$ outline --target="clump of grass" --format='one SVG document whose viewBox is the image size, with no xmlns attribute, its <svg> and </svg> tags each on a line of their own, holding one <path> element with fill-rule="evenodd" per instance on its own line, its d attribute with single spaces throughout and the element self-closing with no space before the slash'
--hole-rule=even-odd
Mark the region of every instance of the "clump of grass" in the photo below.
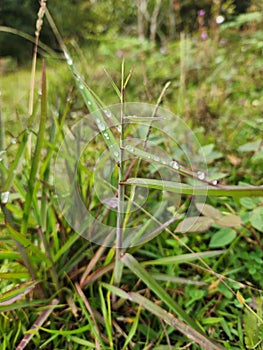
<svg viewBox="0 0 263 350">
<path fill-rule="evenodd" d="M 17 136 L 17 144 L 9 164 L 0 162 L 3 177 L 1 206 L 5 222 L 1 239 L 0 259 L 4 262 L 1 268 L 0 275 L 4 280 L 0 285 L 5 292 L 0 295 L 0 309 L 4 316 L 0 317 L 1 341 L 4 349 L 13 348 L 64 348 L 69 345 L 72 349 L 91 348 L 97 349 L 132 348 L 165 348 L 190 346 L 194 349 L 230 349 L 260 346 L 260 336 L 262 332 L 261 291 L 235 280 L 235 270 L 241 268 L 235 264 L 228 271 L 229 261 L 239 239 L 244 238 L 251 247 L 254 243 L 252 232 L 260 228 L 260 223 L 253 217 L 247 221 L 245 210 L 239 219 L 238 207 L 240 202 L 244 205 L 252 205 L 251 211 L 260 207 L 263 186 L 230 186 L 214 183 L 213 179 L 205 178 L 199 169 L 192 170 L 174 161 L 172 153 L 170 160 L 155 154 L 151 148 L 129 147 L 125 142 L 135 130 L 144 131 L 145 144 L 155 136 L 152 124 L 156 116 L 132 115 L 124 122 L 128 105 L 125 100 L 124 95 L 130 76 L 124 79 L 124 63 L 122 67 L 122 81 L 120 91 L 115 83 L 112 84 L 121 100 L 121 134 L 108 123 L 103 104 L 81 77 L 46 8 L 45 12 L 60 41 L 70 71 L 80 93 L 99 130 L 103 124 L 108 133 L 96 141 L 96 147 L 102 152 L 107 147 L 118 169 L 113 174 L 111 183 L 107 182 L 118 198 L 118 214 L 105 210 L 102 215 L 105 224 L 112 224 L 117 237 L 113 246 L 106 246 L 111 237 L 106 237 L 102 246 L 97 246 L 79 236 L 66 221 L 58 204 L 52 177 L 51 160 L 56 159 L 60 145 L 65 139 L 66 118 L 71 106 L 66 101 L 64 110 L 49 123 L 47 106 L 48 98 L 44 63 L 42 67 L 42 82 L 40 104 L 40 120 L 37 132 L 32 127 L 34 115 L 32 108 L 27 129 Z M 151 189 L 148 196 L 149 203 L 154 206 L 158 203 L 160 190 L 184 195 L 184 203 L 177 209 L 174 203 L 169 209 L 173 214 L 173 219 L 163 223 L 142 206 L 137 206 L 142 212 L 135 218 L 128 213 L 124 215 L 121 207 L 125 198 L 133 204 L 133 191 L 128 193 L 130 186 L 146 186 Z M 203 216 L 210 219 L 211 229 L 195 228 L 194 233 L 183 234 L 180 228 L 186 217 L 188 198 L 193 195 L 210 195 L 210 205 L 200 209 Z M 92 166 L 80 164 L 77 175 L 81 198 L 95 212 L 100 210 L 101 205 L 92 190 L 97 179 L 92 178 Z M 231 242 L 221 241 L 220 250 L 209 250 L 209 239 L 218 229 L 219 221 L 229 228 L 229 215 L 232 219 L 243 223 Z M 154 240 L 123 249 L 123 225 L 130 223 L 136 237 L 148 230 L 150 219 L 156 223 L 151 233 Z M 165 165 L 176 179 L 180 174 L 185 180 L 184 184 L 174 181 L 164 182 L 155 177 L 154 166 Z M 69 149 L 64 178 L 72 176 Z M 44 7 L 42 1 L 37 27 L 39 36 Z M 171 149 L 171 145 L 157 134 L 157 139 L 163 147 Z M 247 325 L 249 317 L 254 330 L 256 323 L 258 327 L 252 337 Z M 32 141 L 33 156 L 27 154 L 26 149 L 30 137 Z M 125 153 L 134 157 L 129 165 L 123 162 Z M 142 232 L 135 232 L 139 220 L 143 221 Z M 242 329 L 242 308 L 246 310 L 245 325 Z M 18 172 L 19 162 L 23 162 L 24 172 Z M 214 162 L 216 156 L 211 149 L 208 154 Z M 153 110 L 158 110 L 162 95 Z M 2 135 L 2 150 L 7 149 Z M 10 197 L 3 200 L 3 193 L 8 193 Z M 257 294 L 257 303 L 250 306 Z M 146 123 L 147 131 L 140 127 Z M 198 186 L 193 186 L 193 181 L 198 181 Z M 259 197 L 257 203 L 252 196 Z M 91 163 L 92 155 L 86 160 Z M 180 92 L 185 93 L 183 86 Z"/>
</svg>

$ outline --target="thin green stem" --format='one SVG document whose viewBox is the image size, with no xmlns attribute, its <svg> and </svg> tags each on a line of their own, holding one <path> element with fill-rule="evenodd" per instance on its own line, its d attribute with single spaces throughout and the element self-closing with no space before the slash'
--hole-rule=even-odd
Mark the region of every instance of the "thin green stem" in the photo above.
<svg viewBox="0 0 263 350">
<path fill-rule="evenodd" d="M 165 85 L 160 94 L 156 104 L 153 112 L 151 118 L 156 118 L 158 110 L 166 91 L 170 85 L 170 81 L 165 84 Z M 131 190 L 130 197 L 130 198 L 127 205 L 127 214 L 125 217 L 124 221 L 124 225 L 125 227 L 130 217 L 130 212 L 131 206 L 134 200 L 136 187 L 137 186 L 133 186 Z M 143 150 L 146 150 L 147 144 L 148 141 L 152 130 L 152 126 L 153 120 L 152 120 L 148 127 L 147 133 L 143 142 Z M 135 171 L 135 175 L 134 177 L 136 178 L 139 172 L 140 167 L 142 158 L 139 158 L 138 162 L 137 163 Z M 130 174 L 126 174 L 124 179 L 127 179 L 129 175 Z M 135 161 L 132 165 L 130 170 L 132 169 L 135 163 Z"/>
<path fill-rule="evenodd" d="M 0 161 L 4 162 L 5 157 L 4 155 L 5 149 L 4 136 L 5 132 L 4 121 L 2 116 L 1 105 L 1 99 L 0 101 Z M 5 175 L 3 170 L 4 169 L 0 168 L 0 176 L 1 184 L 3 184 L 5 179 Z"/>
<path fill-rule="evenodd" d="M 31 207 L 33 196 L 35 192 L 35 184 L 40 158 L 41 152 L 44 142 L 45 129 L 47 116 L 47 110 L 46 87 L 46 74 L 44 61 L 43 60 L 42 75 L 42 84 L 41 113 L 40 124 L 39 129 L 36 146 L 31 169 L 26 198 L 24 212 L 23 219 L 21 227 L 21 234 L 25 234 L 27 230 L 29 215 Z"/>
<path fill-rule="evenodd" d="M 124 58 L 122 62 L 122 66 L 121 95 L 121 112 L 120 110 L 121 118 L 121 123 L 120 146 L 120 154 L 118 166 L 118 176 L 119 180 L 118 189 L 118 210 L 117 217 L 116 240 L 116 253 L 115 264 L 114 279 L 116 286 L 120 283 L 122 272 L 123 265 L 120 259 L 122 251 L 124 223 L 124 207 L 125 187 L 122 183 L 124 176 L 124 168 L 123 164 L 124 158 L 124 146 L 125 136 L 124 119 L 125 109 L 124 102 L 125 98 L 124 67 Z"/>
</svg>

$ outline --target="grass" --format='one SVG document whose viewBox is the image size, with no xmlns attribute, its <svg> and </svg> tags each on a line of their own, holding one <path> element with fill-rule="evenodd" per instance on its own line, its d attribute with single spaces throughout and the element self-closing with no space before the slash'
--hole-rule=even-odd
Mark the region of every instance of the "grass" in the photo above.
<svg viewBox="0 0 263 350">
<path fill-rule="evenodd" d="M 24 70 L 3 78 L 2 116 L 5 126 L 5 139 L 0 141 L 4 156 L 1 162 L 1 179 L 0 291 L 0 336 L 3 349 L 162 349 L 262 349 L 263 326 L 262 313 L 263 222 L 262 199 L 262 174 L 261 81 L 253 78 L 260 69 L 260 53 L 255 44 L 258 33 L 240 34 L 238 43 L 227 30 L 222 33 L 222 44 L 216 47 L 189 37 L 168 45 L 166 55 L 146 44 L 143 48 L 133 39 L 125 48 L 125 64 L 115 55 L 123 39 L 109 45 L 102 43 L 92 57 L 88 49 L 75 56 L 62 44 L 66 59 L 58 62 L 51 58 L 39 69 L 35 83 L 42 93 L 34 101 L 33 114 L 27 119 L 27 102 L 30 73 Z M 152 106 L 139 103 L 133 105 L 129 101 L 154 102 Z M 165 109 L 183 115 L 181 120 Z M 238 55 L 240 47 L 245 47 L 244 56 Z M 119 237 L 115 247 L 116 227 Z M 122 214 L 123 205 L 130 210 Z M 14 127 L 13 119 L 19 121 Z M 186 62 L 180 65 L 180 58 Z M 85 117 L 89 111 L 92 117 Z M 117 105 L 109 108 L 114 101 Z"/>
</svg>

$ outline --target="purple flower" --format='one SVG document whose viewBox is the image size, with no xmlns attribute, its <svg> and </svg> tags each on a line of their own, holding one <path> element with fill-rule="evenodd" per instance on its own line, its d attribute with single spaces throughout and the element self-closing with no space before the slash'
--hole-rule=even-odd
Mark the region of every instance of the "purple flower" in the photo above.
<svg viewBox="0 0 263 350">
<path fill-rule="evenodd" d="M 204 41 L 205 40 L 209 37 L 208 36 L 206 32 L 202 32 L 201 37 Z"/>
<path fill-rule="evenodd" d="M 198 11 L 198 16 L 200 17 L 204 17 L 205 15 L 205 11 L 202 9 Z"/>
<path fill-rule="evenodd" d="M 160 49 L 160 53 L 163 55 L 164 55 L 168 52 L 167 51 L 165 47 L 161 47 Z"/>
<path fill-rule="evenodd" d="M 116 53 L 116 56 L 122 58 L 123 56 L 123 51 L 122 50 L 118 50 Z"/>
</svg>

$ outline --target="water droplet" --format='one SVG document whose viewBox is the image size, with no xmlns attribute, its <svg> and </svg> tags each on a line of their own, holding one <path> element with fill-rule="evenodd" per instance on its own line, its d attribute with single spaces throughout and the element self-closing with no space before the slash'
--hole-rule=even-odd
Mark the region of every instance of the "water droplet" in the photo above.
<svg viewBox="0 0 263 350">
<path fill-rule="evenodd" d="M 16 138 L 12 138 L 11 141 L 12 144 L 16 144 L 17 143 L 17 139 Z"/>
<path fill-rule="evenodd" d="M 1 195 L 1 202 L 2 204 L 6 204 L 7 203 L 9 199 L 9 194 L 11 194 L 7 191 L 8 192 L 2 192 Z"/>
<path fill-rule="evenodd" d="M 133 152 L 134 152 L 134 148 L 132 146 L 128 145 L 127 144 L 126 148 L 128 151 Z"/>
<path fill-rule="evenodd" d="M 218 181 L 216 180 L 212 181 L 213 186 L 214 185 L 217 185 Z"/>
<path fill-rule="evenodd" d="M 205 173 L 200 171 L 197 172 L 197 176 L 200 180 L 204 180 L 205 178 Z"/>
<path fill-rule="evenodd" d="M 41 96 L 42 96 L 42 90 L 40 88 L 38 91 L 38 95 Z"/>
<path fill-rule="evenodd" d="M 92 104 L 91 101 L 86 102 L 89 104 L 87 105 L 91 105 Z"/>
<path fill-rule="evenodd" d="M 121 125 L 117 126 L 117 129 L 120 134 L 121 132 Z"/>
<path fill-rule="evenodd" d="M 177 170 L 180 168 L 179 164 L 175 161 L 171 161 L 170 164 L 170 166 Z"/>
<path fill-rule="evenodd" d="M 161 161 L 159 160 L 161 159 L 157 156 L 153 156 L 153 160 L 157 162 Z"/>
<path fill-rule="evenodd" d="M 104 133 L 104 137 L 108 140 L 110 139 L 109 135 L 107 134 L 109 133 Z"/>
<path fill-rule="evenodd" d="M 112 114 L 111 115 L 111 111 L 104 109 L 103 112 L 105 113 L 106 117 L 111 118 Z"/>
<path fill-rule="evenodd" d="M 117 159 L 119 157 L 119 153 L 116 151 L 114 151 L 114 155 Z"/>
<path fill-rule="evenodd" d="M 72 59 L 71 58 L 68 54 L 67 52 L 64 52 L 65 57 L 68 64 L 68 65 L 72 65 L 73 63 Z"/>
<path fill-rule="evenodd" d="M 105 130 L 106 128 L 106 127 L 98 118 L 96 121 L 99 129 L 101 132 Z"/>
<path fill-rule="evenodd" d="M 79 84 L 79 87 L 82 91 L 84 89 L 84 85 L 83 84 Z M 89 102 L 88 103 L 89 105 Z"/>
</svg>

